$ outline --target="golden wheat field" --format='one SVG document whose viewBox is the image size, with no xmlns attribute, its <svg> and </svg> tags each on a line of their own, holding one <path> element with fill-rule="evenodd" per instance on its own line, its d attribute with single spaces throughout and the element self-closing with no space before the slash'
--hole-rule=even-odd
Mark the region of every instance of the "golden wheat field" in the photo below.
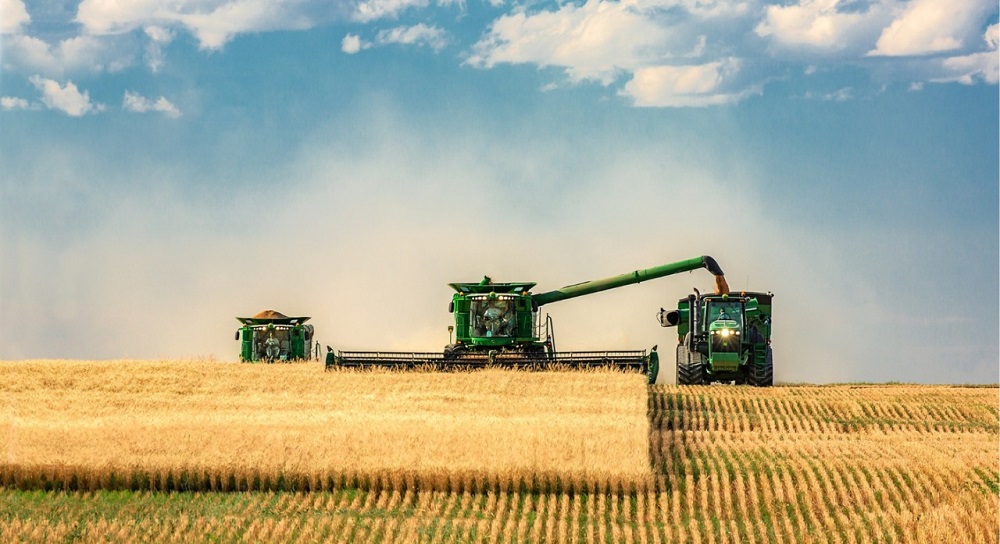
<svg viewBox="0 0 1000 544">
<path fill-rule="evenodd" d="M 0 454 L 0 541 L 489 542 L 998 542 L 1000 529 L 1000 416 L 997 387 L 885 385 L 788 386 L 771 388 L 646 386 L 642 376 L 607 371 L 538 373 L 494 370 L 461 373 L 323 372 L 319 365 L 250 366 L 202 361 L 142 362 L 29 361 L 0 363 Z"/>
<path fill-rule="evenodd" d="M 320 364 L 248 365 L 215 363 L 122 361 L 107 362 L 44 361 L 3 364 L 0 398 L 9 423 L 0 428 L 8 471 L 62 480 L 64 474 L 77 475 L 84 489 L 114 486 L 107 478 L 151 479 L 149 486 L 173 489 L 190 485 L 223 490 L 268 488 L 280 485 L 289 488 L 327 489 L 347 480 L 365 485 L 418 485 L 424 489 L 450 489 L 457 484 L 520 486 L 522 478 L 633 486 L 648 479 L 648 425 L 642 376 L 622 373 L 537 373 L 490 370 L 473 373 L 323 371 Z M 175 482 L 180 474 L 200 480 L 197 484 Z"/>
</svg>

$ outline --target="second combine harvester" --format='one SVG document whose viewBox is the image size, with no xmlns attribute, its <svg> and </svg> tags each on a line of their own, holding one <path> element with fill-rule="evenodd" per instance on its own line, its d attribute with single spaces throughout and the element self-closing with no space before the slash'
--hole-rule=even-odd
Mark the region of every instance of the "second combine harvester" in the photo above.
<svg viewBox="0 0 1000 544">
<path fill-rule="evenodd" d="M 639 370 L 648 375 L 651 384 L 655 381 L 659 368 L 657 350 L 615 351 L 560 352 L 555 349 L 554 331 L 551 318 L 539 319 L 539 308 L 544 305 L 693 270 L 704 268 L 715 276 L 718 295 L 728 293 L 723 271 L 712 257 L 704 256 L 602 279 L 585 282 L 538 294 L 532 293 L 535 282 L 495 283 L 488 277 L 477 283 L 450 283 L 455 292 L 448 309 L 454 316 L 455 342 L 446 346 L 441 353 L 333 351 L 330 347 L 326 360 L 326 367 L 404 367 L 431 366 L 443 368 L 459 368 L 491 366 L 536 368 L 551 366 L 579 367 L 602 366 Z"/>
</svg>

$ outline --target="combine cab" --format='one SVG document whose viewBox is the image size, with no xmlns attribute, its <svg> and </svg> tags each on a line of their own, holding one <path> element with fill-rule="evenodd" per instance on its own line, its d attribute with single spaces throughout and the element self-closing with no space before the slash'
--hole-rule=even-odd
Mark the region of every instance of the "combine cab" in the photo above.
<svg viewBox="0 0 1000 544">
<path fill-rule="evenodd" d="M 242 362 L 268 362 L 266 363 L 319 359 L 319 344 L 313 349 L 314 326 L 305 323 L 311 317 L 289 317 L 272 310 L 265 310 L 252 317 L 239 317 L 235 318 L 243 325 L 236 333 L 236 340 L 241 340 L 241 353 L 240 357 Z"/>
<path fill-rule="evenodd" d="M 461 368 L 491 366 L 526 368 L 608 366 L 645 372 L 653 384 L 659 367 L 656 349 L 633 351 L 561 352 L 556 351 L 552 322 L 547 315 L 543 321 L 539 316 L 539 308 L 543 305 L 705 267 L 724 285 L 721 269 L 711 257 L 704 256 L 599 280 L 575 284 L 553 291 L 537 294 L 532 293 L 533 282 L 495 283 L 488 276 L 478 283 L 450 283 L 455 292 L 448 310 L 454 315 L 455 325 L 448 330 L 455 333 L 455 340 L 438 353 L 362 352 L 328 352 L 326 362 L 327 369 L 339 366 L 352 367 L 382 366 L 399 367 L 432 366 L 442 368 Z"/>
<path fill-rule="evenodd" d="M 677 310 L 660 310 L 659 319 L 663 327 L 677 326 L 678 343 L 676 353 L 678 385 L 695 385 L 723 382 L 768 387 L 773 385 L 773 362 L 771 344 L 772 293 L 742 292 L 738 294 L 702 295 L 696 289 L 694 294 L 679 300 Z"/>
</svg>

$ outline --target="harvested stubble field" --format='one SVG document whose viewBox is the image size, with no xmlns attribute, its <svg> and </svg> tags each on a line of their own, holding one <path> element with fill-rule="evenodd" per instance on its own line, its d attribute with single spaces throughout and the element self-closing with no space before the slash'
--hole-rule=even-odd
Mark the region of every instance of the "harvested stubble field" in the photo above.
<svg viewBox="0 0 1000 544">
<path fill-rule="evenodd" d="M 253 366 L 202 362 L 33 362 L 0 362 L 0 431 L 6 456 L 0 470 L 0 541 L 96 541 L 595 542 L 997 542 L 1000 529 L 998 387 L 879 385 L 796 386 L 771 388 L 645 386 L 642 376 L 605 371 L 537 373 L 493 370 L 465 373 L 322 372 L 318 365 Z"/>
</svg>

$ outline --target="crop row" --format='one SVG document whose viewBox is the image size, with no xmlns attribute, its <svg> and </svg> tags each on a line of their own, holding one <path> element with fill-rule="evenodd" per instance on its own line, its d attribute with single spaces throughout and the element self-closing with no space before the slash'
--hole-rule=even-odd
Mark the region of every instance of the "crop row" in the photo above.
<svg viewBox="0 0 1000 544">
<path fill-rule="evenodd" d="M 148 542 L 227 541 L 308 542 L 596 542 L 621 543 L 714 542 L 722 543 L 811 542 L 834 543 L 873 542 L 996 542 L 996 497 L 968 490 L 928 507 L 917 498 L 906 508 L 842 509 L 825 500 L 810 506 L 809 489 L 797 491 L 782 475 L 757 478 L 738 478 L 730 491 L 713 478 L 704 478 L 682 493 L 604 494 L 464 493 L 339 490 L 331 493 L 241 493 L 25 492 L 0 490 L 0 541 L 83 541 Z M 719 497 L 734 494 L 739 512 L 728 512 Z M 808 484 L 823 489 L 819 479 Z M 783 502 L 791 492 L 792 503 Z"/>
</svg>

